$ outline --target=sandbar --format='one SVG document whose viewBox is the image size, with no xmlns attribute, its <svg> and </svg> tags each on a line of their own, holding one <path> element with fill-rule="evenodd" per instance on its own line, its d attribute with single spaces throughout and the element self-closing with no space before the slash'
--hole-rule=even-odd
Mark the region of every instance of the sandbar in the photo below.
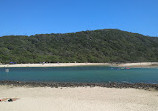
<svg viewBox="0 0 158 111">
<path fill-rule="evenodd" d="M 158 67 L 158 62 L 140 62 L 138 63 L 42 63 L 26 64 L 0 64 L 0 67 L 65 67 L 80 66 L 104 66 L 119 67 Z"/>
</svg>

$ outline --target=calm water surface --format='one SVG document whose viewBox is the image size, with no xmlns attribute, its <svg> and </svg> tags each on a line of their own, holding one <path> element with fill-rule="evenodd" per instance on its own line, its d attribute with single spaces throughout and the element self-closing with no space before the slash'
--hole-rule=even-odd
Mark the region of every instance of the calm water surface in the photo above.
<svg viewBox="0 0 158 111">
<path fill-rule="evenodd" d="M 56 82 L 91 82 L 95 83 L 104 82 L 110 82 L 108 81 L 115 82 L 123 82 L 136 83 L 140 82 L 147 83 L 158 83 L 158 68 L 136 68 L 124 69 L 113 67 L 96 66 L 93 66 L 89 67 L 62 67 L 42 68 L 33 68 L 29 67 L 29 68 L 7 68 L 8 69 L 9 69 L 9 72 L 7 72 L 6 68 L 2 68 L 0 68 L 0 80 L 28 81 L 34 81 L 51 82 L 49 81 Z"/>
</svg>

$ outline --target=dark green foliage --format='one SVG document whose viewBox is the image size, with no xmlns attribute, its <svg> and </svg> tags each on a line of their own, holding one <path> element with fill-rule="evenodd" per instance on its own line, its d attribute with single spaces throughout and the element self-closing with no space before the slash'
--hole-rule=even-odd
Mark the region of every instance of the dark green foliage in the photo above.
<svg viewBox="0 0 158 111">
<path fill-rule="evenodd" d="M 114 29 L 103 29 L 105 30 L 86 31 L 73 33 L 59 34 L 41 34 L 30 36 L 4 36 L 0 38 L 0 62 L 3 63 L 15 62 L 20 63 L 29 63 L 50 62 L 87 62 L 100 62 L 98 63 L 107 62 L 141 62 L 158 61 L 158 38 L 154 37 L 149 37 L 134 33 L 127 32 Z"/>
</svg>

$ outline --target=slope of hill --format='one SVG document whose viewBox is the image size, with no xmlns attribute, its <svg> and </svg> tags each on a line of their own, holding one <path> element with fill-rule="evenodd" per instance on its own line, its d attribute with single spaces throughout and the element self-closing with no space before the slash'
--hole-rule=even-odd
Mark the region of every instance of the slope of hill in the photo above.
<svg viewBox="0 0 158 111">
<path fill-rule="evenodd" d="M 73 61 L 80 62 L 96 62 L 100 63 L 105 62 L 146 62 L 153 61 L 158 62 L 158 38 L 154 37 L 150 37 L 144 36 L 140 34 L 134 33 L 113 29 L 102 29 L 104 30 L 85 31 L 73 33 L 57 34 L 39 34 L 31 36 L 4 36 L 0 38 L 0 62 L 3 63 L 15 62 L 18 63 L 36 63 L 45 61 L 46 62 L 75 62 Z"/>
</svg>

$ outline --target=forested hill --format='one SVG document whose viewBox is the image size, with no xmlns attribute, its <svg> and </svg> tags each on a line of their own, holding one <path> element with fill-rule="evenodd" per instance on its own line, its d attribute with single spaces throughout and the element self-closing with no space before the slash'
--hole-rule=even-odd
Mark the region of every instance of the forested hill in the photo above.
<svg viewBox="0 0 158 111">
<path fill-rule="evenodd" d="M 85 31 L 73 33 L 59 34 L 39 34 L 31 36 L 6 36 L 0 37 L 0 63 L 8 63 L 12 62 L 21 63 L 29 63 L 50 62 L 97 62 L 101 63 L 106 62 L 144 62 L 153 61 L 158 62 L 158 37 L 150 37 L 144 36 L 140 34 L 127 32 L 119 30 L 113 29 L 105 29 L 103 30 Z"/>
</svg>

